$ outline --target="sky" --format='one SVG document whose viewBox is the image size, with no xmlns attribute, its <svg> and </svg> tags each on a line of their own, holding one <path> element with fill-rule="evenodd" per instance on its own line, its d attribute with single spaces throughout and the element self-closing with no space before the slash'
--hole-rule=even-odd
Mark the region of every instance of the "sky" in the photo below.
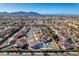
<svg viewBox="0 0 79 59">
<path fill-rule="evenodd" d="M 31 12 L 32 11 L 33 12 L 37 12 L 43 14 L 70 14 L 79 15 L 79 4 L 77 3 L 0 3 L 0 12 L 20 12 L 18 11 Z"/>
</svg>

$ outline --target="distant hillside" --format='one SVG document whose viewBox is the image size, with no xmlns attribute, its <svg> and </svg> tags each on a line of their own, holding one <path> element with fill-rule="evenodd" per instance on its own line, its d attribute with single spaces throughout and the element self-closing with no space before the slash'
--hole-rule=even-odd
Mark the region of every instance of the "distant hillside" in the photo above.
<svg viewBox="0 0 79 59">
<path fill-rule="evenodd" d="M 0 12 L 0 15 L 4 15 L 5 17 L 5 15 L 10 16 L 30 16 L 28 15 L 33 16 L 79 16 L 79 15 L 71 14 L 58 13 L 54 14 L 42 14 L 35 12 L 26 12 L 20 11 L 18 12 L 10 12 L 12 13 L 4 12 Z"/>
<path fill-rule="evenodd" d="M 21 15 L 19 16 L 28 15 L 38 16 L 42 15 L 41 14 L 34 12 L 25 12 L 22 11 L 18 12 L 10 12 L 12 13 L 4 12 L 0 12 L 0 15 Z"/>
</svg>

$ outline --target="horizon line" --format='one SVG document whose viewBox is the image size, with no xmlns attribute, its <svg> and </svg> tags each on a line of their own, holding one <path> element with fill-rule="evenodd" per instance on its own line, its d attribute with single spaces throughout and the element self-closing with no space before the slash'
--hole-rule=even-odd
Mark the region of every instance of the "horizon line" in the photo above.
<svg viewBox="0 0 79 59">
<path fill-rule="evenodd" d="M 6 11 L 0 11 L 0 13 L 10 13 L 21 12 L 29 13 L 32 12 L 37 13 L 43 15 L 58 15 L 56 14 L 61 15 L 78 15 L 79 17 L 79 14 L 75 14 L 65 13 L 43 13 L 32 11 L 14 11 L 10 12 Z"/>
</svg>

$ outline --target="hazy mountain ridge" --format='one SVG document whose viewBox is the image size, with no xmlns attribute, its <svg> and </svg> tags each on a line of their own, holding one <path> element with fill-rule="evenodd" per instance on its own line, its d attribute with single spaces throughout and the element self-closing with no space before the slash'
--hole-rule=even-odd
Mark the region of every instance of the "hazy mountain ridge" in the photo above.
<svg viewBox="0 0 79 59">
<path fill-rule="evenodd" d="M 25 12 L 21 11 L 19 12 L 10 12 L 12 13 L 4 12 L 0 12 L 0 15 L 31 15 L 38 16 L 42 15 L 36 12 Z"/>
<path fill-rule="evenodd" d="M 18 12 L 9 12 L 11 13 L 7 12 L 0 12 L 0 15 L 4 15 L 5 17 L 5 15 L 12 16 L 79 16 L 79 15 L 69 14 L 60 13 L 52 14 L 42 14 L 35 12 L 31 12 L 33 11 L 29 12 L 20 11 Z"/>
</svg>

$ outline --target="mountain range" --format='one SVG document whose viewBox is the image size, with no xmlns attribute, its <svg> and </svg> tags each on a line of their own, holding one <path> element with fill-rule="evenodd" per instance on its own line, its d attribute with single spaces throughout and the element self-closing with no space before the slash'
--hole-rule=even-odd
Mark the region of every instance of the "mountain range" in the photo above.
<svg viewBox="0 0 79 59">
<path fill-rule="evenodd" d="M 0 12 L 0 15 L 8 15 L 12 16 L 10 15 L 15 16 L 26 16 L 24 15 L 28 16 L 30 15 L 33 16 L 44 16 L 42 15 L 46 16 L 44 15 L 49 16 L 79 16 L 79 15 L 69 14 L 60 13 L 52 14 L 42 14 L 35 12 L 26 12 L 21 11 L 17 12 L 9 12 L 11 13 L 5 12 Z"/>
<path fill-rule="evenodd" d="M 42 15 L 36 12 L 25 12 L 21 11 L 19 12 L 10 12 L 12 13 L 4 12 L 0 12 L 0 15 L 20 15 L 18 16 L 22 15 L 20 16 L 29 15 L 38 16 Z"/>
</svg>

